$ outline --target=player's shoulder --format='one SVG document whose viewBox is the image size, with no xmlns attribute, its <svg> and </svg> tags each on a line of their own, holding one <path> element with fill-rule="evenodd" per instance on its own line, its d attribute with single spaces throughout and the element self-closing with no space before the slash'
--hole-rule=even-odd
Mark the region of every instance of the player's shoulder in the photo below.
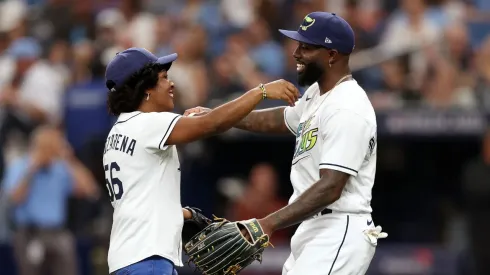
<svg viewBox="0 0 490 275">
<path fill-rule="evenodd" d="M 365 91 L 354 79 L 340 84 L 336 89 L 332 91 L 332 99 L 322 106 L 321 111 L 324 116 L 332 116 L 335 114 L 341 114 L 345 117 L 351 116 L 354 118 L 361 118 L 372 124 L 376 125 L 376 117 L 374 109 Z"/>
<path fill-rule="evenodd" d="M 332 105 L 336 105 L 340 107 L 348 109 L 357 110 L 373 109 L 371 102 L 366 92 L 355 80 L 351 80 L 340 84 L 336 89 L 332 91 L 332 100 L 330 101 Z"/>
<path fill-rule="evenodd" d="M 135 127 L 136 124 L 142 126 L 148 123 L 152 124 L 157 123 L 165 123 L 166 121 L 170 121 L 177 118 L 181 116 L 181 115 L 175 113 L 169 112 L 146 112 L 134 111 L 136 112 L 122 113 L 120 114 L 115 123 L 114 126 L 120 127 L 122 126 L 131 125 L 131 127 Z"/>
<path fill-rule="evenodd" d="M 351 79 L 353 80 L 343 82 L 336 87 L 333 94 L 336 94 L 333 97 L 337 98 L 346 99 L 352 102 L 358 102 L 366 103 L 365 100 L 369 100 L 366 92 L 358 83 L 355 79 Z"/>
<path fill-rule="evenodd" d="M 117 125 L 124 124 L 130 122 L 131 120 L 134 121 L 138 119 L 138 117 L 141 118 L 145 116 L 145 113 L 137 111 L 134 112 L 124 113 L 122 113 L 120 114 L 117 119 L 114 125 L 116 126 Z"/>
<path fill-rule="evenodd" d="M 130 134 L 133 136 L 143 136 L 152 129 L 161 129 L 173 124 L 175 120 L 182 116 L 176 113 L 168 112 L 144 112 L 134 111 L 136 112 L 121 113 L 118 117 L 115 123 L 110 131 L 109 136 L 116 134 Z"/>
</svg>

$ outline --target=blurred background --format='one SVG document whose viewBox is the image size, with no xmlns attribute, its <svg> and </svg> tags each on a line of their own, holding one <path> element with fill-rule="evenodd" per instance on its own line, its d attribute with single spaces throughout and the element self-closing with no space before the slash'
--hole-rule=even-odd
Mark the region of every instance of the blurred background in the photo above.
<svg viewBox="0 0 490 275">
<path fill-rule="evenodd" d="M 487 126 L 490 115 L 490 0 L 150 0 L 2 0 L 0 4 L 0 214 L 0 275 L 70 274 L 91 275 L 107 274 L 107 253 L 112 216 L 101 159 L 106 136 L 114 120 L 106 111 L 105 66 L 117 52 L 132 46 L 143 47 L 159 55 L 177 52 L 179 56 L 169 73 L 177 88 L 177 113 L 198 105 L 214 107 L 237 96 L 260 83 L 282 78 L 296 83 L 296 65 L 292 55 L 297 43 L 282 38 L 277 28 L 296 29 L 307 13 L 319 10 L 335 12 L 349 21 L 356 33 L 356 48 L 351 58 L 351 66 L 356 80 L 364 87 L 378 113 L 378 167 L 372 202 L 374 219 L 390 236 L 380 242 L 368 275 L 490 275 L 490 135 Z M 233 220 L 261 217 L 285 205 L 292 192 L 289 175 L 294 136 L 263 136 L 232 129 L 226 134 L 179 147 L 182 165 L 182 204 L 200 207 L 209 216 L 213 214 Z M 289 239 L 295 228 L 275 233 L 272 240 L 275 247 L 267 250 L 262 264 L 253 264 L 243 275 L 281 275 L 282 264 L 289 254 Z M 34 155 L 39 163 L 65 163 L 48 169 L 28 170 L 25 159 Z M 281 102 L 266 101 L 259 108 L 275 106 Z M 180 268 L 180 274 L 192 274 L 192 268 Z M 30 190 L 24 182 L 37 182 Z M 77 272 L 67 271 L 62 268 L 75 267 Z M 57 128 L 38 128 L 53 124 Z"/>
</svg>

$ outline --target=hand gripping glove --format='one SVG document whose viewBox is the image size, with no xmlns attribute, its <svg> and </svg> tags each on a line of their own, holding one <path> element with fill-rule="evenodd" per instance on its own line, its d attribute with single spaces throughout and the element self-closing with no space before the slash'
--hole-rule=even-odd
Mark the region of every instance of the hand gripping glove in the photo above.
<svg viewBox="0 0 490 275">
<path fill-rule="evenodd" d="M 203 215 L 200 209 L 193 207 L 189 207 L 187 206 L 183 208 L 186 209 L 191 212 L 192 216 L 190 219 L 188 219 L 184 220 L 184 223 L 182 231 L 182 241 L 184 244 L 188 242 L 194 236 L 201 231 L 210 224 L 212 223 L 212 220 Z"/>
<path fill-rule="evenodd" d="M 265 248 L 270 245 L 269 240 L 269 236 L 263 232 L 262 227 L 256 219 L 238 222 L 231 222 L 224 219 L 217 219 L 221 222 L 214 222 L 208 226 L 191 239 L 184 247 L 184 251 L 189 258 L 188 263 L 192 262 L 201 273 L 208 275 L 235 275 L 256 260 L 262 262 L 262 254 Z M 242 230 L 246 230 L 250 237 L 250 241 L 242 234 Z"/>
</svg>

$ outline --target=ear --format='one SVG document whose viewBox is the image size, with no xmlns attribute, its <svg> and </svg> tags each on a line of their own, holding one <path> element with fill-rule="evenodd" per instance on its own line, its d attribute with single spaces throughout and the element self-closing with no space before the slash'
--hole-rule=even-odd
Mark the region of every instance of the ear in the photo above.
<svg viewBox="0 0 490 275">
<path fill-rule="evenodd" d="M 337 50 L 332 49 L 328 51 L 329 55 L 329 64 L 332 64 L 336 63 L 339 58 L 339 54 Z"/>
<path fill-rule="evenodd" d="M 149 94 L 151 95 L 155 90 L 155 88 L 149 88 L 151 89 L 147 89 L 145 92 L 145 96 L 147 94 Z"/>
</svg>

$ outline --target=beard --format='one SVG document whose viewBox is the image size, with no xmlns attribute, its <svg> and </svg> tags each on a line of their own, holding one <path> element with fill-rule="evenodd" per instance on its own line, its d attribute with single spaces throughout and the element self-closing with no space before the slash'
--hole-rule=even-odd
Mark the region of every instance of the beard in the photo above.
<svg viewBox="0 0 490 275">
<path fill-rule="evenodd" d="M 312 85 L 314 83 L 319 80 L 324 73 L 326 71 L 317 64 L 313 62 L 314 63 L 305 64 L 305 69 L 300 73 L 298 73 L 298 84 L 303 87 Z"/>
</svg>

